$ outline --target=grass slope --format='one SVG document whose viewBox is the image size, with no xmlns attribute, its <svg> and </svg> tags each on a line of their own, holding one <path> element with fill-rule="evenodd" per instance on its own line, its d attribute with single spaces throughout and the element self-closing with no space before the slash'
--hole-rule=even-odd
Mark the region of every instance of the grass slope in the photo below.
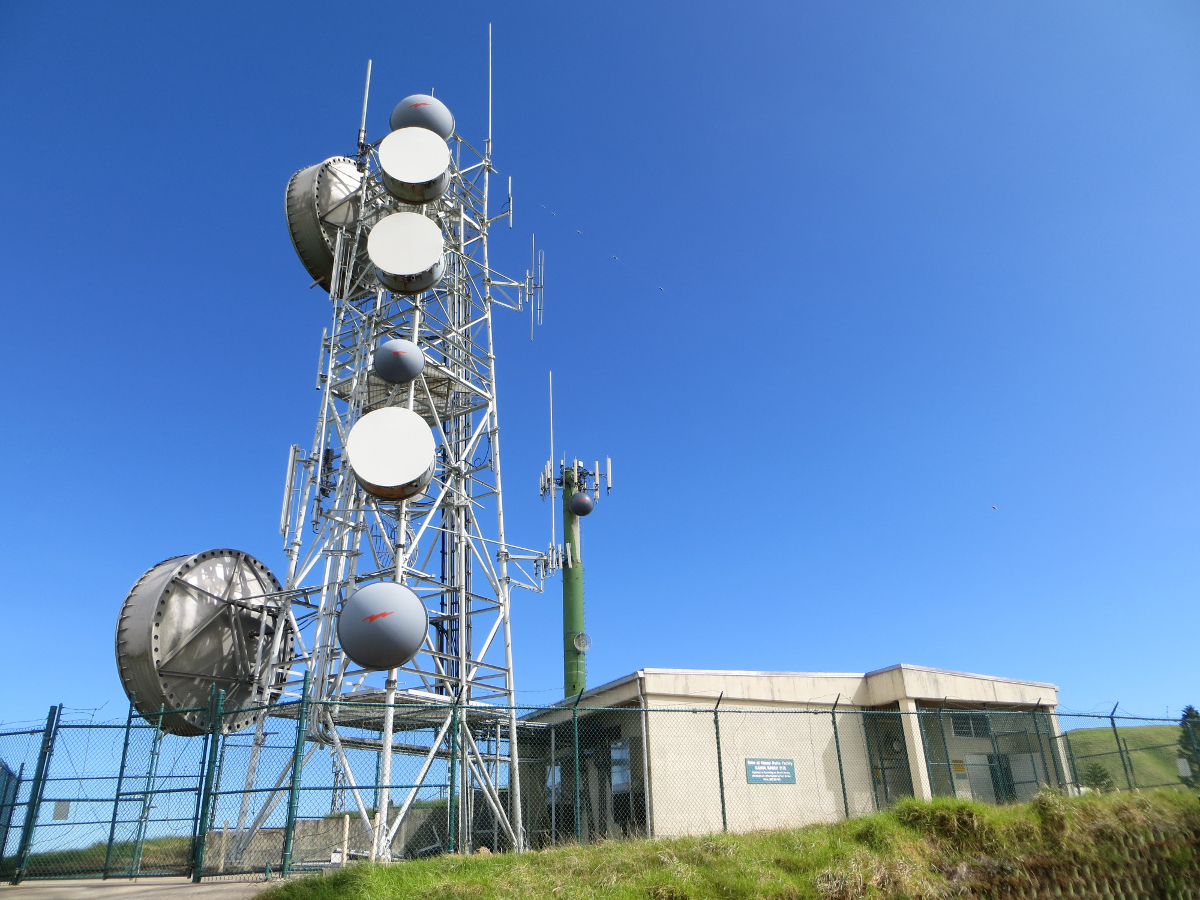
<svg viewBox="0 0 1200 900">
<path fill-rule="evenodd" d="M 87 847 L 35 853 L 30 855 L 26 870 L 28 877 L 99 875 L 103 870 L 107 849 L 107 842 L 100 842 Z M 143 841 L 139 870 L 144 875 L 181 872 L 188 866 L 191 852 L 192 840 L 185 837 L 159 837 Z M 130 871 L 135 850 L 135 842 L 115 842 L 109 856 L 110 874 L 116 878 Z M 11 875 L 16 861 L 14 857 L 8 856 L 0 866 L 0 879 Z"/>
<path fill-rule="evenodd" d="M 1170 725 L 1118 727 L 1117 731 L 1130 750 L 1126 760 L 1132 762 L 1134 787 L 1151 787 L 1168 786 L 1185 787 L 1179 779 L 1176 758 L 1180 755 L 1178 745 L 1181 734 L 1181 727 Z M 1080 774 L 1088 763 L 1098 762 L 1104 765 L 1118 787 L 1124 790 L 1127 786 L 1125 774 L 1111 727 L 1072 730 L 1066 734 Z"/>
<path fill-rule="evenodd" d="M 826 826 L 756 833 L 579 845 L 519 855 L 444 857 L 387 866 L 365 863 L 288 882 L 261 896 L 261 900 L 527 900 L 576 900 L 740 900 L 759 897 L 771 900 L 850 900 L 879 897 L 932 898 L 987 893 L 1003 884 L 1032 883 L 1057 862 L 1102 869 L 1119 855 L 1123 842 L 1163 831 L 1200 833 L 1200 809 L 1194 797 L 1171 791 L 1065 798 L 1045 792 L 1031 804 L 993 807 L 945 798 L 928 803 L 906 801 L 889 811 Z M 1187 849 L 1166 863 L 1185 873 L 1195 858 Z"/>
</svg>

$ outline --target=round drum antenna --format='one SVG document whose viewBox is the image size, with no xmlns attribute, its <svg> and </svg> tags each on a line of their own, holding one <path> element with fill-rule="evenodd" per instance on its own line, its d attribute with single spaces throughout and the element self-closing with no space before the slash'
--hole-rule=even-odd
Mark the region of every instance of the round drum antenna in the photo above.
<svg viewBox="0 0 1200 900">
<path fill-rule="evenodd" d="M 127 595 L 119 617 L 116 634 L 116 656 L 122 685 L 142 716 L 172 735 L 193 736 L 208 732 L 208 708 L 212 685 L 225 691 L 222 731 L 229 734 L 255 725 L 278 697 L 293 655 L 293 639 L 279 601 L 280 584 L 264 564 L 240 550 L 221 549 L 165 560 L 144 573 Z"/>
</svg>

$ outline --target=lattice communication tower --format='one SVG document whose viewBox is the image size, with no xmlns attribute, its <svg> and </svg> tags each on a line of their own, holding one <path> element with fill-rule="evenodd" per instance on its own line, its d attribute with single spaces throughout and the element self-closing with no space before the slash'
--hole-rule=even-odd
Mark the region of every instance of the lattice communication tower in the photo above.
<svg viewBox="0 0 1200 900">
<path fill-rule="evenodd" d="M 512 215 L 511 178 L 499 213 L 490 209 L 492 177 L 490 38 L 488 135 L 480 147 L 459 134 L 448 109 L 431 95 L 413 95 L 395 107 L 388 136 L 366 141 L 367 82 L 357 152 L 302 169 L 287 184 L 288 225 L 298 254 L 315 282 L 329 292 L 331 322 L 322 334 L 316 384 L 321 397 L 312 444 L 290 448 L 280 526 L 288 568 L 278 583 L 259 561 L 233 550 L 172 559 L 145 574 L 128 597 L 118 629 L 118 660 L 123 679 L 143 715 L 200 705 L 205 687 L 216 682 L 246 708 L 297 698 L 308 684 L 310 749 L 327 748 L 343 804 L 371 831 L 374 855 L 386 859 L 402 820 L 433 771 L 464 787 L 456 824 L 461 846 L 469 846 L 475 816 L 470 803 L 485 802 L 511 849 L 523 849 L 511 635 L 511 592 L 516 586 L 541 591 L 551 555 L 511 546 L 505 532 L 493 319 L 495 308 L 541 310 L 541 278 L 528 271 L 521 281 L 496 272 L 489 256 L 488 229 Z M 418 645 L 382 666 L 352 659 L 339 637 L 341 611 L 366 588 L 383 584 L 398 595 L 420 598 Z M 232 857 L 247 846 L 277 800 L 252 801 L 267 717 L 249 714 L 227 720 L 256 730 Z M 389 379 L 380 354 L 382 345 L 416 348 L 419 375 Z M 379 753 L 379 789 L 373 799 L 356 784 L 350 752 Z M 406 777 L 402 802 L 388 796 L 394 755 L 403 753 L 417 770 Z M 175 732 L 198 733 L 200 721 L 181 714 Z M 187 608 L 188 626 L 173 625 L 170 608 Z M 381 607 L 361 622 L 394 614 Z M 427 737 L 396 740 L 403 733 Z"/>
</svg>

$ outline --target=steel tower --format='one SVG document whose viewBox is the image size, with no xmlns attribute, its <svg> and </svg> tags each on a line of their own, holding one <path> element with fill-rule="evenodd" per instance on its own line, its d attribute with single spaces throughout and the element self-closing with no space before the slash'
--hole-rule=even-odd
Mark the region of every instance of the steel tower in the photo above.
<svg viewBox="0 0 1200 900">
<path fill-rule="evenodd" d="M 460 786 L 463 802 L 451 814 L 451 845 L 470 846 L 474 797 L 486 802 L 510 848 L 523 850 L 511 634 L 511 592 L 514 587 L 542 590 L 546 556 L 510 545 L 505 531 L 493 314 L 497 307 L 519 310 L 541 290 L 530 275 L 520 282 L 496 272 L 489 256 L 489 228 L 512 215 L 511 184 L 500 214 L 490 212 L 492 177 L 490 31 L 488 136 L 479 148 L 456 132 L 451 137 L 450 187 L 439 199 L 420 205 L 406 204 L 385 190 L 375 145 L 365 140 L 366 96 L 357 154 L 352 161 L 361 179 L 321 221 L 336 231 L 329 288 L 331 322 L 322 334 L 316 383 L 321 396 L 311 448 L 290 450 L 280 528 L 288 563 L 281 596 L 285 620 L 295 649 L 282 694 L 297 697 L 306 672 L 313 702 L 308 731 L 333 756 L 335 773 L 355 799 L 351 806 L 374 836 L 373 855 L 387 859 L 392 838 L 430 772 L 437 768 Z M 363 492 L 346 461 L 345 440 L 359 417 L 386 406 L 403 406 L 420 414 L 438 436 L 437 469 L 426 493 L 405 501 L 384 501 Z M 337 611 L 355 589 L 381 579 L 402 582 L 422 597 L 432 625 L 421 652 L 410 663 L 388 672 L 380 690 L 380 676 L 359 669 L 340 649 L 336 635 Z M 372 226 L 395 212 L 416 212 L 438 223 L 445 240 L 445 274 L 434 287 L 414 296 L 393 292 L 377 281 L 365 249 Z M 394 337 L 417 342 L 427 358 L 423 374 L 411 384 L 396 387 L 380 379 L 370 367 L 375 346 Z M 373 804 L 355 784 L 346 749 L 379 750 L 381 788 Z M 392 759 L 398 752 L 421 764 L 394 813 L 389 804 Z M 237 831 L 243 850 L 255 830 L 244 802 Z M 267 665 L 260 673 L 259 696 L 265 698 L 280 674 Z M 425 729 L 425 743 L 395 742 L 397 732 Z M 253 753 L 264 743 L 260 721 Z"/>
</svg>

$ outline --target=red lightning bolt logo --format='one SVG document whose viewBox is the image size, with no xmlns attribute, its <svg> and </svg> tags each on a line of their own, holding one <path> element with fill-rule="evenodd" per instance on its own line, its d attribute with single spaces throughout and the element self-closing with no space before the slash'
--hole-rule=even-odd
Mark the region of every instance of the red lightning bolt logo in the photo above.
<svg viewBox="0 0 1200 900">
<path fill-rule="evenodd" d="M 378 619 L 391 615 L 393 611 L 387 611 L 385 612 L 377 613 L 364 618 L 362 621 L 366 623 L 373 622 Z"/>
<path fill-rule="evenodd" d="M 418 102 L 411 105 L 410 108 L 416 108 L 424 106 L 428 106 L 431 105 L 427 102 Z"/>
</svg>

